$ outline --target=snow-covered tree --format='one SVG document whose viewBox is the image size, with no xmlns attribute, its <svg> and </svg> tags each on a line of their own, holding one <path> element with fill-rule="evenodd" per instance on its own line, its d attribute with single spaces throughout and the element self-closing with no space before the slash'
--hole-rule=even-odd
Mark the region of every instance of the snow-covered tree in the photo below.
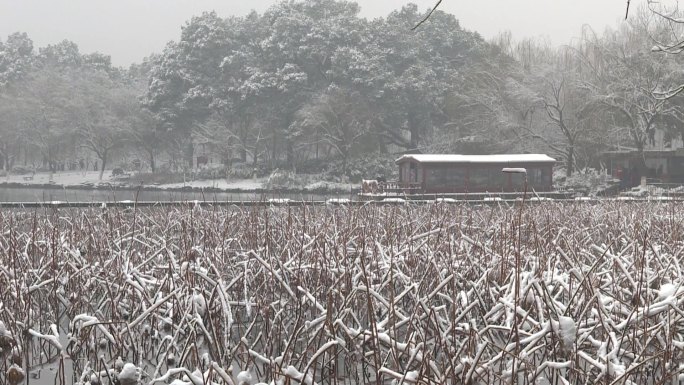
<svg viewBox="0 0 684 385">
<path fill-rule="evenodd" d="M 21 112 L 23 108 L 18 90 L 22 81 L 25 81 L 33 69 L 35 62 L 35 56 L 31 39 L 24 33 L 15 33 L 8 36 L 5 42 L 0 41 L 0 153 L 2 168 L 7 171 L 11 167 L 12 159 L 18 155 L 20 144 L 25 138 Z"/>
<path fill-rule="evenodd" d="M 616 127 L 621 129 L 627 134 L 622 137 L 628 138 L 624 144 L 630 146 L 640 153 L 653 141 L 656 130 L 665 128 L 664 121 L 675 121 L 680 125 L 684 124 L 684 116 L 681 106 L 658 95 L 668 90 L 672 84 L 682 81 L 681 72 L 676 70 L 677 66 L 672 57 L 655 55 L 644 49 L 649 34 L 648 25 L 633 20 L 631 24 L 616 31 L 610 31 L 600 38 L 596 37 L 587 44 L 587 49 L 582 54 L 582 58 L 592 77 L 582 85 L 591 93 L 595 108 L 600 108 L 610 119 Z"/>
<path fill-rule="evenodd" d="M 368 138 L 374 117 L 372 111 L 357 92 L 350 92 L 339 87 L 331 86 L 330 88 L 315 98 L 298 112 L 298 118 L 295 125 L 303 130 L 310 144 L 323 144 L 331 147 L 342 157 L 343 174 L 347 174 L 347 163 L 354 150 L 359 147 L 362 140 Z"/>
<path fill-rule="evenodd" d="M 52 171 L 56 170 L 58 161 L 68 145 L 73 143 L 73 127 L 68 111 L 68 107 L 76 96 L 69 80 L 64 77 L 63 73 L 52 67 L 45 67 L 34 73 L 31 77 L 23 86 L 21 91 L 22 107 L 22 120 L 26 127 L 24 131 L 28 138 L 27 147 L 35 150 L 41 157 L 46 166 Z"/>
<path fill-rule="evenodd" d="M 11 83 L 27 76 L 34 63 L 35 59 L 33 48 L 33 43 L 26 33 L 16 33 L 9 35 L 4 44 L 0 39 L 0 91 L 12 84 Z"/>
<path fill-rule="evenodd" d="M 133 139 L 132 133 L 136 128 L 139 106 L 134 93 L 129 89 L 111 80 L 104 71 L 89 70 L 91 71 L 81 71 L 77 76 L 71 75 L 69 81 L 74 87 L 74 96 L 67 107 L 67 111 L 74 125 L 75 134 L 79 141 L 81 146 L 89 150 L 96 155 L 99 160 L 100 172 L 99 179 L 102 179 L 106 167 L 114 152 Z"/>
</svg>

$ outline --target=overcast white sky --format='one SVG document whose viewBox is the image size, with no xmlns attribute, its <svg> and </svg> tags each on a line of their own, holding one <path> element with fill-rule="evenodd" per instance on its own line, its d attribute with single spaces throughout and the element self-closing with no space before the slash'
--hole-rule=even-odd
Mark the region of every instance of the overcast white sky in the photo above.
<svg viewBox="0 0 684 385">
<path fill-rule="evenodd" d="M 84 53 L 96 51 L 111 55 L 114 65 L 128 65 L 139 60 L 153 52 L 160 52 L 168 41 L 178 39 L 182 25 L 192 16 L 207 10 L 215 10 L 223 17 L 231 14 L 242 15 L 253 9 L 262 12 L 277 0 L 30 0 L 0 0 L 0 35 L 4 41 L 8 34 L 18 31 L 27 32 L 38 47 L 68 39 L 76 42 Z M 439 9 L 455 14 L 464 27 L 480 32 L 486 38 L 494 37 L 501 30 L 512 30 L 514 38 L 544 36 L 555 44 L 564 44 L 579 34 L 582 24 L 588 24 L 600 32 L 607 26 L 616 26 L 624 16 L 626 0 L 444 0 Z M 356 0 L 362 6 L 362 15 L 368 17 L 383 16 L 409 2 L 415 2 L 422 10 L 433 6 L 436 0 Z M 646 0 L 632 0 L 632 4 L 638 4 Z"/>
</svg>

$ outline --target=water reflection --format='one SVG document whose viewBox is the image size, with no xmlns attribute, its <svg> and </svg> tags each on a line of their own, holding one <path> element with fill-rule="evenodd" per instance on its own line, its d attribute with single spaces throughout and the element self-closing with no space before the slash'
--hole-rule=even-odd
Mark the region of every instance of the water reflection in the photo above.
<svg viewBox="0 0 684 385">
<path fill-rule="evenodd" d="M 67 202 L 100 202 L 133 201 L 137 200 L 141 202 L 146 201 L 172 202 L 187 201 L 256 201 L 272 199 L 309 200 L 325 200 L 331 198 L 349 198 L 349 194 L 327 194 L 263 192 L 258 193 L 250 192 L 220 192 L 144 190 L 140 191 L 132 190 L 92 190 L 68 189 L 20 188 L 0 188 L 0 202 L 52 202 L 56 201 Z"/>
</svg>

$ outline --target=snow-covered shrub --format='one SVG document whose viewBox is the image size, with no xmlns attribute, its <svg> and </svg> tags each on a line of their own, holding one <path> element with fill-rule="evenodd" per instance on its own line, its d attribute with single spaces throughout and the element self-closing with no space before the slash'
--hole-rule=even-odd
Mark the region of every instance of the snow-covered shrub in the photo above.
<svg viewBox="0 0 684 385">
<path fill-rule="evenodd" d="M 614 179 L 612 176 L 604 172 L 593 169 L 589 169 L 581 171 L 574 172 L 572 176 L 566 177 L 564 168 L 554 169 L 553 180 L 555 189 L 574 191 L 583 194 L 592 196 L 603 195 L 615 186 L 619 185 L 619 180 Z"/>
<path fill-rule="evenodd" d="M 305 176 L 300 176 L 289 170 L 276 169 L 276 170 L 272 172 L 268 179 L 266 183 L 266 187 L 270 189 L 303 189 L 306 184 Z"/>
<path fill-rule="evenodd" d="M 11 170 L 11 173 L 17 175 L 22 175 L 31 173 L 34 171 L 32 167 L 28 166 L 18 165 L 14 165 Z"/>
<path fill-rule="evenodd" d="M 219 165 L 215 165 L 211 167 L 205 167 L 198 169 L 193 170 L 192 174 L 192 178 L 195 180 L 225 179 L 229 173 L 229 169 L 227 166 Z"/>
<path fill-rule="evenodd" d="M 346 174 L 344 171 L 344 165 L 341 159 L 337 159 L 328 162 L 326 174 L 332 177 L 348 177 L 350 181 L 357 182 L 363 179 L 374 179 L 379 177 L 383 177 L 387 179 L 395 179 L 398 174 L 398 168 L 394 162 L 396 157 L 390 154 L 384 154 L 376 152 L 348 159 Z"/>
</svg>

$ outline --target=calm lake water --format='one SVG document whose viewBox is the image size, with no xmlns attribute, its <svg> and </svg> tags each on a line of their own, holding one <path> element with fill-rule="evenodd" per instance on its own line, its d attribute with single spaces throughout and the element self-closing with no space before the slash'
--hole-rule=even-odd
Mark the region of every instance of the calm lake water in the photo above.
<svg viewBox="0 0 684 385">
<path fill-rule="evenodd" d="M 14 188 L 0 187 L 0 202 L 51 202 L 55 201 L 72 202 L 96 202 L 135 201 L 138 194 L 137 201 L 173 202 L 186 201 L 256 201 L 272 199 L 311 200 L 324 200 L 332 198 L 349 198 L 349 193 L 331 194 L 295 193 L 237 193 L 186 191 L 144 191 L 118 190 L 45 189 L 41 188 Z"/>
</svg>

